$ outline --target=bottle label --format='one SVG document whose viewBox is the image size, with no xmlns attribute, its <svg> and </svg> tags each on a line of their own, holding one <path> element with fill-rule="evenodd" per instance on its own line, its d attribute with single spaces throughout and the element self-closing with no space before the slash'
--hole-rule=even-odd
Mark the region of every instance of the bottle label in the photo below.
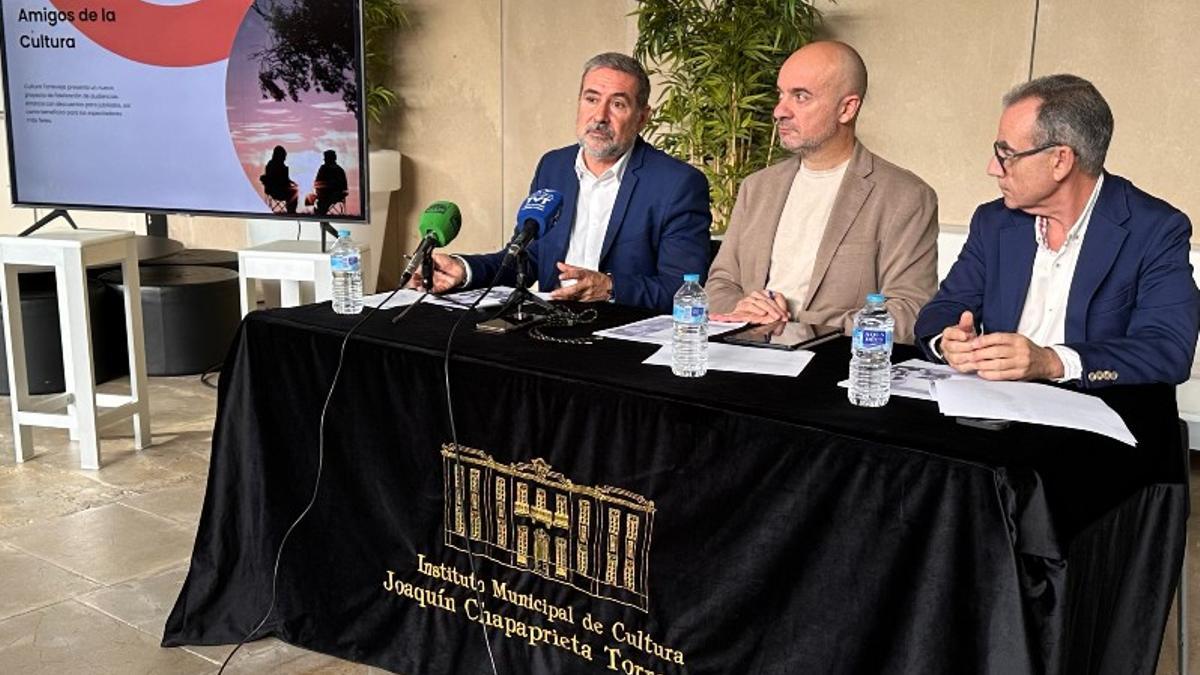
<svg viewBox="0 0 1200 675">
<path fill-rule="evenodd" d="M 853 333 L 853 339 L 854 347 L 858 349 L 892 349 L 893 337 L 892 331 L 886 330 L 874 330 L 855 327 Z"/>
<path fill-rule="evenodd" d="M 673 320 L 677 322 L 691 324 L 701 324 L 706 322 L 706 307 L 700 306 L 694 306 L 688 307 L 675 305 L 673 309 Z"/>
<path fill-rule="evenodd" d="M 360 265 L 359 256 L 355 255 L 349 255 L 345 256 L 335 256 L 331 257 L 331 269 L 335 272 L 352 272 L 359 271 Z"/>
</svg>

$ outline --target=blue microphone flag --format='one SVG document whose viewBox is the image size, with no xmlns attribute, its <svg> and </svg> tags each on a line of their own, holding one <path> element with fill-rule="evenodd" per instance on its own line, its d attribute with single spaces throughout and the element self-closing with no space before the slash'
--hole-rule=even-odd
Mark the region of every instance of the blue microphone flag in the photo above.
<svg viewBox="0 0 1200 675">
<path fill-rule="evenodd" d="M 542 237 L 554 223 L 558 216 L 563 204 L 563 197 L 561 192 L 551 189 L 539 189 L 530 194 L 523 202 L 517 213 L 517 230 L 520 231 L 525 223 L 531 221 L 536 223 L 538 227 L 536 238 Z"/>
</svg>

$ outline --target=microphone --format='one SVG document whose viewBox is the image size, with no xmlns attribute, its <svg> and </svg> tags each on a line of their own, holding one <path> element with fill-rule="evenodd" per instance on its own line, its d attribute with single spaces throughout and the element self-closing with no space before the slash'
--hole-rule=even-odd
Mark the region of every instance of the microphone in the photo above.
<svg viewBox="0 0 1200 675">
<path fill-rule="evenodd" d="M 531 242 L 540 237 L 554 224 L 562 208 L 563 196 L 559 191 L 551 189 L 539 189 L 527 196 L 517 212 L 517 226 L 512 238 L 507 246 L 507 257 L 515 256 L 522 252 Z"/>
<path fill-rule="evenodd" d="M 403 271 L 400 282 L 400 287 L 406 286 L 424 259 L 437 247 L 444 247 L 456 237 L 461 227 L 461 214 L 457 205 L 448 201 L 435 201 L 422 213 L 419 223 L 419 229 L 422 239 Z"/>
</svg>

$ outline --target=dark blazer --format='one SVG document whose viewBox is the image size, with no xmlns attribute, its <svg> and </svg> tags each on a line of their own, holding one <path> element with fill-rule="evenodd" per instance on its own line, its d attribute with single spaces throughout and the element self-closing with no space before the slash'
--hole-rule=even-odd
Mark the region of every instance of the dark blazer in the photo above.
<svg viewBox="0 0 1200 675">
<path fill-rule="evenodd" d="M 1083 387 L 1156 382 L 1179 383 L 1189 378 L 1200 322 L 1200 298 L 1189 261 L 1191 222 L 1181 211 L 1133 186 L 1128 180 L 1107 173 L 1085 235 L 1068 297 L 1065 326 L 1065 345 L 1080 353 Z M 1034 216 L 1005 207 L 1001 199 L 979 207 L 972 219 L 966 243 L 935 297 L 922 309 L 915 328 L 919 343 L 931 358 L 928 341 L 947 326 L 954 325 L 963 311 L 973 310 L 977 323 L 985 332 L 1016 332 L 1029 285 L 1036 248 Z"/>
<path fill-rule="evenodd" d="M 635 142 L 622 179 L 602 246 L 598 270 L 611 275 L 615 302 L 669 312 L 674 294 L 682 284 L 683 273 L 706 275 L 709 259 L 709 229 L 711 218 L 707 180 L 700 171 L 650 146 L 639 137 Z M 543 292 L 559 287 L 557 263 L 565 260 L 575 217 L 579 186 L 574 166 L 580 146 L 572 145 L 546 153 L 539 162 L 530 190 L 549 188 L 562 192 L 564 201 L 558 222 L 528 248 L 529 268 Z M 462 256 L 471 267 L 472 287 L 487 286 L 496 273 L 504 254 L 498 253 Z M 517 283 L 512 265 L 502 273 L 498 283 L 510 285 Z"/>
</svg>

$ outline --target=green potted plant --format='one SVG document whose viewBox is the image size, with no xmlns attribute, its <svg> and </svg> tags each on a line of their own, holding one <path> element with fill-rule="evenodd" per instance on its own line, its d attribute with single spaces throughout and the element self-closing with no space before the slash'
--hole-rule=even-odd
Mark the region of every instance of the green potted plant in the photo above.
<svg viewBox="0 0 1200 675">
<path fill-rule="evenodd" d="M 369 122 L 377 127 L 385 123 L 387 114 L 394 110 L 399 102 L 399 96 L 386 82 L 391 73 L 392 59 L 396 36 L 400 30 L 408 25 L 408 18 L 399 0 L 363 0 L 363 33 L 366 88 L 364 99 Z"/>
<path fill-rule="evenodd" d="M 700 168 L 709 180 L 713 214 L 712 233 L 725 232 L 741 180 L 778 159 L 772 113 L 777 97 L 775 85 L 778 68 L 789 54 L 812 40 L 821 15 L 809 0 L 639 0 L 638 27 L 635 55 L 661 83 L 656 109 L 647 130 L 663 150 Z"/>
</svg>

